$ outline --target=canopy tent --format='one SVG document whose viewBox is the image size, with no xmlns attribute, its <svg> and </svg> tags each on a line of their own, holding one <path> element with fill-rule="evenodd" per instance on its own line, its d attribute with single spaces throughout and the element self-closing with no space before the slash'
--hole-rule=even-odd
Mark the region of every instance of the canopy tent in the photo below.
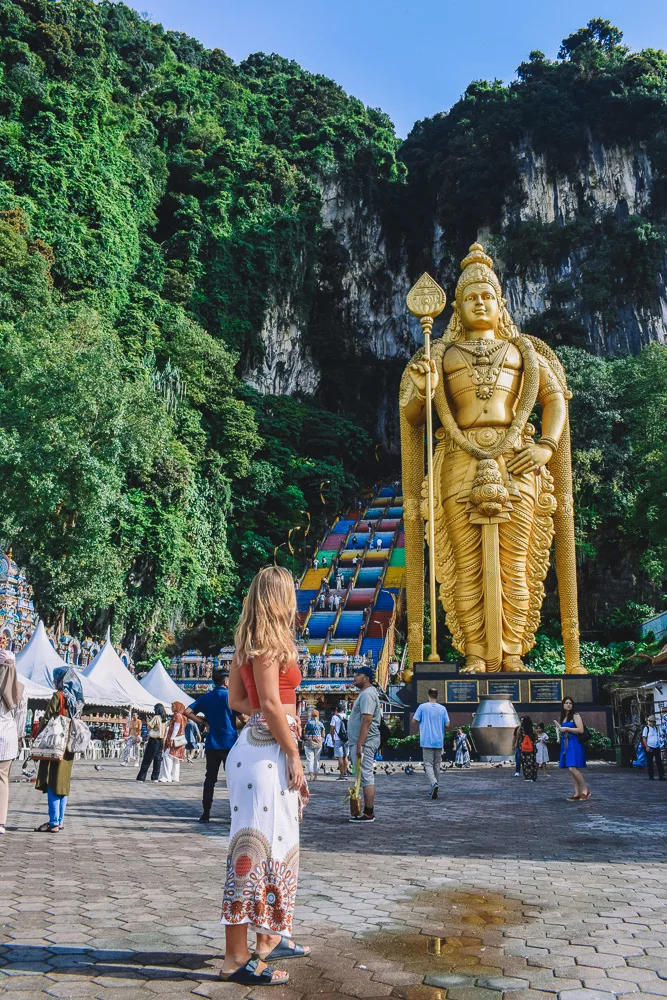
<svg viewBox="0 0 667 1000">
<path fill-rule="evenodd" d="M 40 620 L 33 635 L 27 644 L 16 656 L 17 672 L 24 678 L 28 678 L 36 688 L 49 689 L 49 696 L 54 691 L 53 674 L 54 669 L 70 666 L 63 661 L 52 645 L 47 635 L 43 622 Z M 96 682 L 77 671 L 81 679 L 85 703 L 95 705 L 115 707 L 128 704 L 127 700 L 120 700 L 100 689 Z"/>
<path fill-rule="evenodd" d="M 20 676 L 20 683 L 23 685 L 29 700 L 33 699 L 38 700 L 46 701 L 50 700 L 53 694 L 53 688 L 49 688 L 33 681 L 29 678 L 24 676 Z"/>
<path fill-rule="evenodd" d="M 157 701 L 169 708 L 174 701 L 180 702 L 187 707 L 193 703 L 193 699 L 182 690 L 174 681 L 167 672 L 161 661 L 159 659 L 150 671 L 140 681 L 141 686 Z"/>
<path fill-rule="evenodd" d="M 53 670 L 66 665 L 54 648 L 48 638 L 43 622 L 40 620 L 35 631 L 29 641 L 16 655 L 16 665 L 18 673 L 23 677 L 28 678 L 38 685 L 54 690 L 53 679 Z"/>
<path fill-rule="evenodd" d="M 111 703 L 118 705 L 127 705 L 143 711 L 153 710 L 154 700 L 129 671 L 116 652 L 111 642 L 109 629 L 105 643 L 91 662 L 82 672 L 82 680 L 89 679 L 109 701 L 97 703 Z"/>
</svg>

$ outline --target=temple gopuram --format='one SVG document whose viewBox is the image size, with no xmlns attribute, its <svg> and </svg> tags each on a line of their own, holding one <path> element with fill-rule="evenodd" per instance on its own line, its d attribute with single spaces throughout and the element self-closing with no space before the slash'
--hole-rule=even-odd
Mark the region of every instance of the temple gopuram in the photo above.
<svg viewBox="0 0 667 1000">
<path fill-rule="evenodd" d="M 0 552 L 0 646 L 10 649 L 15 653 L 22 649 L 31 638 L 39 620 L 39 616 L 34 606 L 33 591 L 25 573 L 13 559 L 11 550 L 7 553 Z M 56 651 L 64 661 L 82 668 L 88 665 L 100 649 L 103 643 L 88 637 L 83 639 L 67 634 L 56 637 L 51 631 L 47 630 L 49 638 Z M 114 646 L 115 650 L 127 668 L 132 670 L 133 662 L 131 654 L 120 646 Z"/>
</svg>

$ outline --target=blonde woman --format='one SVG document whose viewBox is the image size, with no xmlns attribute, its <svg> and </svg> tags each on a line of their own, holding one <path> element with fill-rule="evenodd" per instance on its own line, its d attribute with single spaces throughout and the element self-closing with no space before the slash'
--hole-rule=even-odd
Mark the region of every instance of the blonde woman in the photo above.
<svg viewBox="0 0 667 1000">
<path fill-rule="evenodd" d="M 297 745 L 296 689 L 301 681 L 294 638 L 296 597 L 291 573 L 278 566 L 261 570 L 252 581 L 236 631 L 235 652 L 229 679 L 229 708 L 251 717 L 228 756 L 226 768 L 231 814 L 230 842 L 221 921 L 226 927 L 226 950 L 221 975 L 223 980 L 250 986 L 284 985 L 289 980 L 288 974 L 265 963 L 305 956 L 310 950 L 291 941 L 299 859 L 299 818 L 308 793 Z M 248 950 L 247 933 L 250 926 L 257 932 L 256 956 Z"/>
</svg>

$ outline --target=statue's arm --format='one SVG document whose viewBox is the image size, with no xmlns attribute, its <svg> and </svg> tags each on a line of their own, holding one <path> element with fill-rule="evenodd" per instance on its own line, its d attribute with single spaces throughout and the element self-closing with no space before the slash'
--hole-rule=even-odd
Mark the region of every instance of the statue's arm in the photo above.
<svg viewBox="0 0 667 1000">
<path fill-rule="evenodd" d="M 416 388 L 409 379 L 406 372 L 406 384 L 402 387 L 401 398 L 401 408 L 405 417 L 410 424 L 415 427 L 421 426 L 425 423 L 426 417 L 426 405 L 425 396 L 420 395 Z"/>
<path fill-rule="evenodd" d="M 404 371 L 401 382 L 400 397 L 400 408 L 408 423 L 415 427 L 423 426 L 426 420 L 426 378 L 428 370 L 428 362 L 423 358 L 421 350 L 413 359 Z M 433 394 L 438 385 L 439 377 L 435 361 L 431 361 L 431 385 Z"/>
<path fill-rule="evenodd" d="M 508 460 L 507 467 L 511 473 L 518 475 L 535 472 L 541 467 L 547 465 L 556 450 L 566 424 L 567 410 L 563 391 L 551 368 L 546 360 L 540 356 L 539 361 L 539 372 L 540 380 L 537 400 L 542 409 L 542 434 L 539 442 L 532 442 L 519 450 Z"/>
<path fill-rule="evenodd" d="M 562 388 L 547 360 L 540 356 L 540 381 L 537 399 L 542 408 L 542 433 L 539 445 L 545 449 L 551 447 L 552 454 L 556 451 L 565 427 L 567 418 L 567 406 Z"/>
</svg>

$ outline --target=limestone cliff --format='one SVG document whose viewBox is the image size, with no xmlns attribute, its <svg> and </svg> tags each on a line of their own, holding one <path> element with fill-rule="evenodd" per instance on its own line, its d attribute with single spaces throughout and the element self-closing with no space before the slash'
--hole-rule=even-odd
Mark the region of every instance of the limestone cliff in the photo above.
<svg viewBox="0 0 667 1000">
<path fill-rule="evenodd" d="M 450 230 L 439 223 L 437 202 L 417 233 L 425 263 L 443 284 L 451 300 L 457 275 L 457 262 L 474 238 L 483 241 L 495 256 L 510 309 L 519 326 L 541 335 L 555 345 L 572 342 L 604 357 L 638 352 L 649 341 L 667 342 L 667 267 L 660 266 L 647 296 L 631 302 L 621 289 L 600 307 L 581 281 L 582 273 L 597 266 L 602 272 L 597 282 L 616 281 L 612 261 L 597 260 L 605 222 L 621 228 L 645 219 L 651 208 L 654 171 L 645 144 L 607 145 L 591 135 L 586 152 L 569 171 L 555 172 L 544 154 L 535 152 L 527 138 L 513 148 L 517 182 L 504 200 L 497 226 L 481 225 L 455 242 Z M 327 394 L 328 371 L 318 349 L 323 311 L 333 326 L 332 336 L 351 364 L 370 354 L 379 365 L 374 376 L 381 379 L 386 362 L 404 362 L 421 343 L 419 327 L 406 312 L 405 295 L 422 266 L 410 253 L 404 235 L 388 250 L 387 227 L 396 221 L 388 217 L 383 203 L 363 198 L 358 188 L 333 176 L 321 181 L 320 254 L 313 263 L 315 278 L 307 303 L 302 279 L 267 311 L 261 334 L 265 355 L 261 365 L 246 375 L 249 381 L 266 393 Z M 548 245 L 543 255 L 517 256 L 516 247 L 539 231 L 549 244 L 560 240 L 564 247 L 560 261 Z M 381 402 L 379 426 L 390 420 L 388 399 Z M 447 201 L 447 187 L 438 190 L 437 201 Z M 407 201 L 415 195 L 408 180 L 404 196 Z M 335 274 L 335 292 L 327 287 Z"/>
</svg>

